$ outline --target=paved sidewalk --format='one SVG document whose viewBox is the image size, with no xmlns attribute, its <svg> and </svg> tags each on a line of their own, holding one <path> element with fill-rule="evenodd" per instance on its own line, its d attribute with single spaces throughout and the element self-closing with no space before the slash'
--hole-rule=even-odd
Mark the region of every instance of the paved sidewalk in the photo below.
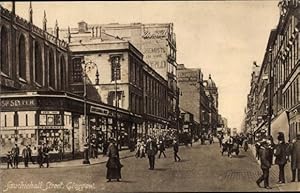
<svg viewBox="0 0 300 193">
<path fill-rule="evenodd" d="M 290 182 L 292 177 L 291 166 L 289 161 L 285 168 L 285 172 L 286 182 L 285 184 L 278 184 L 272 185 L 270 186 L 275 186 L 279 188 L 280 191 L 300 191 L 300 182 Z M 274 164 L 275 165 L 272 165 L 270 172 L 271 173 L 277 174 L 278 177 L 279 171 L 278 166 Z M 249 145 L 250 148 L 252 152 L 254 157 L 255 157 L 256 153 L 255 146 L 253 145 Z M 260 161 L 256 159 L 258 164 L 260 164 Z"/>
<path fill-rule="evenodd" d="M 50 168 L 67 167 L 71 167 L 86 166 L 98 164 L 106 163 L 108 159 L 108 157 L 101 154 L 97 157 L 99 158 L 92 159 L 94 158 L 90 158 L 90 164 L 83 164 L 83 159 L 78 159 L 66 161 L 56 162 L 51 162 L 49 165 Z M 120 156 L 120 159 L 124 159 L 126 158 L 135 156 L 135 152 L 131 152 L 128 150 L 123 150 L 119 152 Z M 37 163 L 33 164 L 30 161 L 29 164 L 29 168 L 39 168 L 39 166 Z M 0 168 L 1 169 L 7 169 L 7 163 L 1 163 Z M 24 164 L 24 162 L 20 162 L 19 164 L 19 168 L 17 169 L 25 169 Z M 46 164 L 43 165 L 46 166 Z"/>
</svg>

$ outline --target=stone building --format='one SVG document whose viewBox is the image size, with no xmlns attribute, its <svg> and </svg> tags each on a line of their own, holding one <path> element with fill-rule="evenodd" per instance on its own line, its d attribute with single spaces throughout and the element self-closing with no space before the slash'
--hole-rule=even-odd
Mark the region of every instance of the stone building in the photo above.
<svg viewBox="0 0 300 193">
<path fill-rule="evenodd" d="M 144 55 L 144 61 L 168 82 L 168 99 L 167 103 L 168 107 L 168 119 L 171 121 L 168 127 L 175 129 L 178 127 L 179 107 L 179 91 L 177 85 L 176 41 L 176 37 L 174 32 L 172 23 L 166 23 L 144 24 L 139 23 L 125 24 L 114 23 L 108 24 L 89 24 L 83 21 L 78 23 L 78 28 L 64 29 L 60 29 L 60 36 L 66 40 L 74 41 L 73 38 L 77 39 L 79 32 L 81 40 L 96 39 L 104 39 L 109 36 L 121 40 L 129 41 L 131 43 Z M 53 29 L 48 29 L 49 31 L 53 31 Z"/>
<path fill-rule="evenodd" d="M 300 51 L 299 40 L 300 42 L 299 31 L 300 9 L 298 1 L 280 1 L 279 5 L 280 11 L 280 15 L 278 24 L 275 29 L 271 30 L 262 65 L 254 80 L 252 77 L 251 89 L 248 98 L 247 114 L 246 119 L 246 124 L 248 128 L 252 128 L 252 133 L 259 131 L 264 126 L 267 131 L 270 123 L 270 131 L 266 132 L 276 138 L 278 132 L 283 132 L 286 137 L 286 141 L 289 139 L 294 139 L 296 135 L 300 132 L 300 115 L 299 111 L 300 97 L 299 92 L 300 88 L 299 84 L 300 78 L 300 64 L 299 66 Z"/>
<path fill-rule="evenodd" d="M 218 108 L 218 95 L 217 88 L 210 75 L 208 80 L 203 80 L 203 74 L 199 68 L 187 68 L 182 64 L 178 64 L 178 74 L 177 72 L 178 79 L 178 85 L 180 89 L 180 108 L 185 111 L 189 112 L 193 114 L 195 123 L 197 123 L 199 127 L 196 133 L 198 134 L 201 132 L 208 132 L 213 131 L 210 129 L 216 129 L 219 124 L 217 106 Z"/>
</svg>

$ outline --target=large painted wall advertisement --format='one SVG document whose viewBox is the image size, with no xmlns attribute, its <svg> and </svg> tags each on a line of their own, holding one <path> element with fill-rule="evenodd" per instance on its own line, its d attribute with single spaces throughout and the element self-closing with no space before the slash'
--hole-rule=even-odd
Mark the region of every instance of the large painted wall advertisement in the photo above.
<svg viewBox="0 0 300 193">
<path fill-rule="evenodd" d="M 168 42 L 167 40 L 169 32 L 169 28 L 167 27 L 144 27 L 143 30 L 143 36 L 142 34 L 143 40 L 143 46 L 142 51 L 144 55 L 144 59 L 146 62 L 148 64 L 160 74 L 161 76 L 166 77 L 167 73 L 167 61 L 169 52 L 168 47 Z"/>
</svg>

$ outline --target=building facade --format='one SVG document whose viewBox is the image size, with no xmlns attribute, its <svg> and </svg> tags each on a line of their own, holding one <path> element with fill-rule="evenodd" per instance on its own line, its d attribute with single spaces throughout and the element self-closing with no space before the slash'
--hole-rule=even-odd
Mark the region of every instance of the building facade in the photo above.
<svg viewBox="0 0 300 193">
<path fill-rule="evenodd" d="M 192 113 L 194 116 L 194 120 L 197 126 L 199 126 L 196 133 L 199 134 L 202 132 L 211 132 L 216 129 L 219 124 L 217 107 L 218 105 L 218 95 L 217 88 L 215 84 L 212 80 L 210 75 L 208 80 L 203 80 L 203 74 L 200 69 L 196 68 L 185 68 L 183 64 L 179 64 L 177 73 L 178 79 L 178 85 L 180 89 L 180 108 L 185 111 Z"/>
<path fill-rule="evenodd" d="M 299 1 L 280 1 L 279 5 L 280 11 L 280 15 L 278 24 L 275 29 L 272 30 L 270 34 L 262 66 L 257 80 L 253 80 L 253 84 L 248 99 L 248 113 L 246 118 L 248 127 L 259 129 L 261 126 L 256 124 L 260 121 L 262 124 L 266 123 L 271 125 L 270 129 L 267 133 L 276 138 L 278 132 L 282 132 L 286 135 L 286 140 L 290 139 L 294 139 L 296 135 L 300 132 L 300 111 L 299 107 L 300 103 L 300 97 L 299 92 L 300 88 L 299 84 L 300 65 L 299 67 L 300 49 L 299 43 L 300 39 L 299 34 L 300 23 L 299 25 L 300 15 L 300 10 Z M 255 116 L 254 112 L 258 112 Z"/>
<path fill-rule="evenodd" d="M 33 24 L 32 16 L 33 12 L 30 3 L 29 10 L 29 17 L 28 21 L 15 14 L 15 5 L 10 11 L 0 6 L 1 21 L 0 25 L 1 43 L 1 80 L 0 84 L 1 100 L 1 128 L 0 132 L 1 146 L 1 153 L 5 152 L 12 147 L 13 143 L 19 143 L 25 145 L 29 143 L 35 145 L 43 143 L 47 140 L 52 141 L 56 143 L 59 139 L 61 143 L 65 143 L 65 151 L 71 151 L 71 138 L 63 138 L 64 133 L 70 133 L 71 127 L 69 123 L 65 122 L 69 115 L 69 112 L 63 110 L 59 107 L 53 108 L 50 112 L 47 106 L 48 103 L 44 102 L 44 98 L 37 99 L 38 92 L 43 91 L 60 92 L 64 92 L 68 90 L 68 70 L 67 70 L 70 54 L 67 43 L 39 28 Z M 47 25 L 45 20 L 43 26 Z"/>
<path fill-rule="evenodd" d="M 178 127 L 179 107 L 179 91 L 177 85 L 177 74 L 176 51 L 176 37 L 174 32 L 172 23 L 144 24 L 139 23 L 125 24 L 111 23 L 113 24 L 88 24 L 84 21 L 78 22 L 78 28 L 66 29 L 60 29 L 60 36 L 66 40 L 71 40 L 78 37 L 78 32 L 82 39 L 104 39 L 108 36 L 122 40 L 131 42 L 144 56 L 144 61 L 168 82 L 168 119 L 172 122 L 168 126 L 173 129 Z M 49 31 L 53 31 L 51 28 Z"/>
</svg>

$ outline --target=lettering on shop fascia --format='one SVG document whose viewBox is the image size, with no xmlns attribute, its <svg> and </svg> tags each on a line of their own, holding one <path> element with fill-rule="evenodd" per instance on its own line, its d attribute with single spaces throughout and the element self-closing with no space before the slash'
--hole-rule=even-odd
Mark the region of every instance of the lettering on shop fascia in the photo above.
<svg viewBox="0 0 300 193">
<path fill-rule="evenodd" d="M 40 129 L 62 129 L 65 127 L 63 126 L 39 126 Z"/>
<path fill-rule="evenodd" d="M 98 114 L 101 115 L 109 115 L 109 111 L 105 109 L 97 107 L 91 106 L 90 111 L 92 113 Z"/>
<path fill-rule="evenodd" d="M 36 106 L 36 101 L 33 99 L 2 99 L 1 101 L 1 105 L 2 109 L 4 107 L 23 107 Z"/>
<path fill-rule="evenodd" d="M 59 114 L 59 111 L 41 111 L 41 114 Z"/>
</svg>

